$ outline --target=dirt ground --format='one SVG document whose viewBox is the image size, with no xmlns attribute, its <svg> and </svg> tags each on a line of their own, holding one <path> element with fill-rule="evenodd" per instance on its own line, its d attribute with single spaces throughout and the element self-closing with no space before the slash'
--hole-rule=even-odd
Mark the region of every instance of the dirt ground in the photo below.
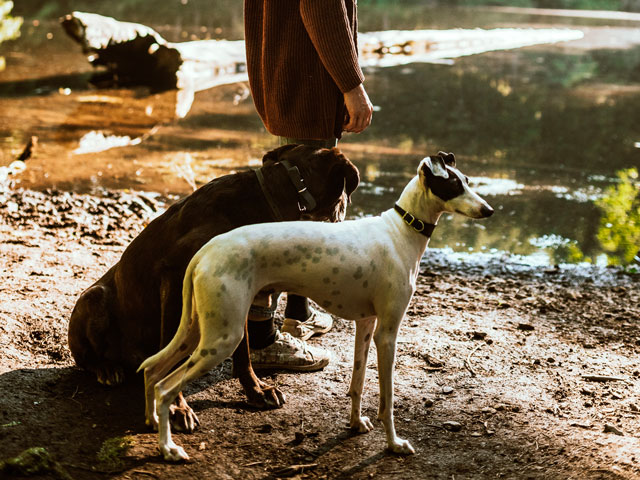
<svg viewBox="0 0 640 480">
<path fill-rule="evenodd" d="M 78 294 L 116 262 L 124 248 L 161 205 L 150 195 L 105 191 L 103 196 L 73 195 L 62 192 L 0 191 L 0 264 L 4 279 L 0 286 L 0 460 L 12 458 L 31 447 L 45 447 L 56 468 L 41 468 L 34 478 L 115 479 L 255 479 L 295 476 L 301 478 L 466 479 L 470 478 L 553 479 L 640 479 L 640 276 L 605 268 L 529 268 L 504 260 L 457 264 L 434 252 L 426 255 L 417 291 L 400 331 L 395 379 L 397 429 L 416 449 L 415 456 L 399 457 L 386 452 L 382 425 L 376 421 L 372 432 L 356 436 L 347 429 L 350 401 L 346 394 L 350 378 L 354 325 L 338 318 L 332 332 L 311 341 L 333 351 L 333 361 L 322 372 L 303 374 L 262 372 L 268 382 L 276 382 L 287 395 L 285 408 L 264 412 L 247 408 L 238 381 L 230 377 L 230 360 L 189 387 L 187 398 L 202 422 L 197 433 L 174 435 L 193 459 L 187 464 L 166 464 L 158 454 L 155 435 L 144 427 L 142 383 L 112 388 L 99 385 L 92 376 L 74 367 L 66 342 L 67 321 Z M 369 360 L 364 402 L 365 415 L 375 418 L 378 403 L 375 346 Z M 7 466 L 1 476 L 12 476 Z"/>
</svg>

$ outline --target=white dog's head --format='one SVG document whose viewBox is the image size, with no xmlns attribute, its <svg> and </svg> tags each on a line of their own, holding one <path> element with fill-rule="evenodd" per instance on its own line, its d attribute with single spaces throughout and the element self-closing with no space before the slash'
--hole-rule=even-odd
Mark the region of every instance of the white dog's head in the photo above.
<svg viewBox="0 0 640 480">
<path fill-rule="evenodd" d="M 469 187 L 468 179 L 456 167 L 455 158 L 452 153 L 439 152 L 437 155 L 424 158 L 418 168 L 420 183 L 425 189 L 427 196 L 435 202 L 439 202 L 440 209 L 444 212 L 458 213 L 473 218 L 483 218 L 491 216 L 494 211 L 490 205 Z"/>
</svg>

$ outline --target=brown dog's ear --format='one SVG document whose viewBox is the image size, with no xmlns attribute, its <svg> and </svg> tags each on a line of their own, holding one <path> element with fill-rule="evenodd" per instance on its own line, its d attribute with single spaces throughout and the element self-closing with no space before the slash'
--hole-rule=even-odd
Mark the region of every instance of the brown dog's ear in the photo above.
<svg viewBox="0 0 640 480">
<path fill-rule="evenodd" d="M 442 157 L 443 160 L 446 165 L 451 167 L 455 167 L 456 163 L 454 154 L 450 152 L 448 153 L 442 151 L 438 151 L 438 156 Z"/>
<path fill-rule="evenodd" d="M 262 160 L 262 164 L 265 166 L 271 163 L 275 163 L 281 160 L 282 155 L 299 146 L 298 144 L 287 144 L 272 150 L 268 152 L 263 156 Z"/>
<path fill-rule="evenodd" d="M 330 173 L 331 178 L 337 177 L 335 181 L 343 181 L 344 190 L 347 195 L 348 201 L 350 202 L 351 194 L 355 191 L 359 184 L 360 180 L 359 172 L 356 166 L 342 154 L 338 148 L 332 148 L 331 153 L 335 156 L 336 164 L 331 168 Z"/>
</svg>

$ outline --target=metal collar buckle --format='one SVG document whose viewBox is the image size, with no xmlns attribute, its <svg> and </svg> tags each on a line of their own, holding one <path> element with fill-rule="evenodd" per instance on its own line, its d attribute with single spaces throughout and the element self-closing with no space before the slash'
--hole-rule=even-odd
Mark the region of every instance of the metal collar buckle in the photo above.
<svg viewBox="0 0 640 480">
<path fill-rule="evenodd" d="M 395 211 L 399 213 L 405 223 L 417 232 L 427 237 L 431 236 L 434 230 L 436 225 L 434 224 L 424 222 L 405 210 L 396 203 L 394 206 Z"/>
<path fill-rule="evenodd" d="M 402 216 L 403 220 L 410 226 L 420 233 L 424 230 L 425 226 L 424 222 L 414 216 L 408 212 L 405 212 Z M 420 226 L 419 227 L 413 224 L 416 223 Z M 407 217 L 410 217 L 410 220 L 407 220 Z"/>
</svg>

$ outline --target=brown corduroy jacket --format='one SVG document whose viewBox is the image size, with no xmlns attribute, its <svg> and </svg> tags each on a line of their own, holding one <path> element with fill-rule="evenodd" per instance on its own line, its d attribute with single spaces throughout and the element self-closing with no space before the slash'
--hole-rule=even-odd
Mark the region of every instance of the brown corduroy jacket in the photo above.
<svg viewBox="0 0 640 480">
<path fill-rule="evenodd" d="M 244 0 L 245 35 L 247 66 L 251 90 L 256 108 L 269 132 L 278 136 L 301 139 L 319 139 L 340 138 L 346 111 L 342 94 L 362 84 L 364 77 L 358 63 L 357 42 L 357 13 L 356 0 Z"/>
</svg>

